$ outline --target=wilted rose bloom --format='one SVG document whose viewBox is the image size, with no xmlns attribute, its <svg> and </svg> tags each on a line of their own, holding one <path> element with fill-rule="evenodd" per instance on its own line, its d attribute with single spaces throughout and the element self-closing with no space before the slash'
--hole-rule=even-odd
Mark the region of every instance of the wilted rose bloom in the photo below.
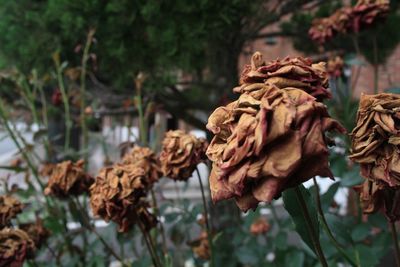
<svg viewBox="0 0 400 267">
<path fill-rule="evenodd" d="M 323 44 L 332 39 L 336 33 L 336 32 L 333 26 L 333 22 L 331 18 L 329 17 L 327 18 L 317 18 L 313 20 L 311 28 L 310 28 L 308 33 L 311 39 L 319 44 Z"/>
<path fill-rule="evenodd" d="M 379 211 L 383 212 L 390 222 L 394 222 L 400 219 L 400 187 L 390 187 L 384 182 L 379 181 L 375 182 L 373 181 L 367 180 L 361 185 L 354 188 L 360 195 L 361 206 L 363 210 L 363 212 L 368 214 L 373 213 Z"/>
<path fill-rule="evenodd" d="M 148 182 L 152 184 L 158 181 L 162 174 L 161 170 L 160 163 L 154 152 L 150 148 L 142 147 L 135 145 L 130 152 L 126 154 L 123 158 L 123 164 L 131 164 L 139 167 L 143 169 Z"/>
<path fill-rule="evenodd" d="M 283 60 L 277 60 L 270 62 L 267 64 L 263 61 L 261 53 L 257 52 L 252 55 L 251 64 L 246 66 L 242 72 L 240 82 L 241 86 L 234 88 L 234 92 L 242 93 L 248 91 L 254 91 L 256 87 L 258 87 L 264 83 L 270 83 L 282 89 L 287 88 L 296 88 L 301 89 L 313 96 L 319 101 L 331 97 L 331 93 L 328 90 L 328 78 L 325 67 L 325 63 L 321 62 L 313 65 L 311 59 L 299 57 L 293 58 L 288 57 Z"/>
<path fill-rule="evenodd" d="M 94 215 L 99 216 L 106 221 L 113 221 L 119 225 L 119 231 L 124 232 L 129 231 L 134 224 L 138 222 L 143 224 L 148 230 L 156 225 L 156 219 L 147 209 L 148 205 L 145 198 L 150 184 L 145 175 L 145 171 L 141 168 L 133 165 L 121 164 L 117 164 L 112 167 L 107 167 L 102 169 L 96 178 L 95 182 L 90 188 L 91 195 L 90 200 L 91 207 Z"/>
<path fill-rule="evenodd" d="M 400 186 L 400 155 L 398 147 L 400 143 L 400 125 L 399 121 L 400 117 L 400 95 L 396 94 L 383 93 L 374 95 L 361 95 L 357 119 L 357 123 L 351 134 L 352 143 L 350 159 L 360 164 L 361 170 L 361 174 L 363 177 L 376 182 L 381 181 L 385 182 L 389 186 Z"/>
<path fill-rule="evenodd" d="M 71 195 L 80 195 L 88 191 L 88 189 L 93 182 L 93 178 L 85 172 L 83 168 L 84 162 L 85 161 L 81 160 L 75 163 L 69 161 L 65 161 L 56 165 L 52 172 L 47 185 L 44 192 L 47 195 L 52 195 L 61 198 L 65 198 Z"/>
<path fill-rule="evenodd" d="M 10 221 L 17 216 L 17 214 L 21 213 L 23 208 L 23 204 L 18 200 L 15 198 L 11 196 L 3 195 L 4 196 L 0 196 L 0 229 L 3 229 L 2 228 L 10 225 Z"/>
<path fill-rule="evenodd" d="M 45 244 L 47 240 L 50 235 L 50 231 L 44 227 L 42 220 L 38 218 L 35 223 L 28 223 L 19 225 L 19 228 L 26 232 L 31 239 L 32 239 L 34 243 L 36 248 L 40 248 L 44 244 Z"/>
<path fill-rule="evenodd" d="M 195 137 L 194 135 L 188 134 L 181 130 L 176 130 L 167 132 L 162 143 L 162 151 L 160 155 L 161 168 L 164 175 L 175 180 L 186 180 L 190 178 L 197 165 L 201 162 L 205 160 L 205 152 L 207 148 L 207 143 L 205 139 Z"/>
<path fill-rule="evenodd" d="M 0 231 L 0 266 L 15 267 L 22 267 L 25 259 L 32 257 L 35 251 L 35 246 L 33 241 L 29 237 L 27 233 L 22 230 L 18 229 L 5 228 Z"/>
<path fill-rule="evenodd" d="M 343 59 L 341 57 L 337 56 L 336 57 L 329 59 L 327 65 L 327 72 L 329 76 L 333 78 L 337 78 L 341 76 L 343 71 L 344 63 Z"/>
<path fill-rule="evenodd" d="M 258 235 L 267 233 L 270 229 L 271 227 L 267 220 L 264 218 L 260 217 L 251 224 L 250 228 L 250 232 L 254 235 Z"/>
<path fill-rule="evenodd" d="M 205 260 L 209 260 L 211 255 L 210 252 L 210 248 L 209 243 L 208 236 L 207 232 L 202 232 L 199 238 L 195 240 L 189 242 L 188 244 L 192 249 L 193 253 L 199 258 Z"/>
<path fill-rule="evenodd" d="M 242 88 L 239 99 L 225 106 L 217 108 L 209 118 L 207 126 L 215 135 L 207 151 L 207 155 L 213 163 L 210 179 L 211 196 L 214 202 L 235 197 L 238 207 L 245 211 L 257 207 L 259 202 L 268 202 L 280 196 L 281 192 L 290 187 L 294 187 L 315 176 L 333 177 L 328 164 L 328 145 L 334 143 L 324 134 L 328 131 L 334 131 L 345 132 L 344 128 L 337 122 L 329 117 L 326 106 L 304 91 L 294 87 L 278 88 L 272 84 L 266 83 L 254 83 Z"/>
<path fill-rule="evenodd" d="M 352 30 L 355 32 L 359 32 L 363 28 L 367 27 L 371 25 L 378 20 L 385 18 L 388 14 L 390 6 L 388 0 L 359 0 L 353 8 L 352 13 Z"/>
</svg>

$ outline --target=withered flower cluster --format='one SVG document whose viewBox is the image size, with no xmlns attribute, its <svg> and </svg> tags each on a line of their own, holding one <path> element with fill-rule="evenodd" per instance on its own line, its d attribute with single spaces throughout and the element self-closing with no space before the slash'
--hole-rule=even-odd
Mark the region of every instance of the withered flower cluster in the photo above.
<svg viewBox="0 0 400 267">
<path fill-rule="evenodd" d="M 271 226 L 265 218 L 260 217 L 251 224 L 250 229 L 250 233 L 252 233 L 254 235 L 259 235 L 267 233 L 271 228 Z"/>
<path fill-rule="evenodd" d="M 135 145 L 129 153 L 125 154 L 122 160 L 124 164 L 135 165 L 143 169 L 149 183 L 153 184 L 158 181 L 162 174 L 159 160 L 151 149 L 146 147 L 142 147 Z"/>
<path fill-rule="evenodd" d="M 29 237 L 27 233 L 22 230 L 18 229 L 5 228 L 0 231 L 0 266 L 15 267 L 22 267 L 25 259 L 32 257 L 35 251 L 35 246 L 33 240 Z"/>
<path fill-rule="evenodd" d="M 16 218 L 17 214 L 21 213 L 23 208 L 23 204 L 18 200 L 15 198 L 11 196 L 5 195 L 1 196 L 0 197 L 0 229 L 1 229 L 10 225 L 11 219 Z"/>
<path fill-rule="evenodd" d="M 268 83 L 281 89 L 288 88 L 296 88 L 301 89 L 317 99 L 319 101 L 331 97 L 331 93 L 327 90 L 329 81 L 325 68 L 325 63 L 321 62 L 313 65 L 311 59 L 299 57 L 293 58 L 288 57 L 282 60 L 277 60 L 270 62 L 267 64 L 263 61 L 262 54 L 257 52 L 252 55 L 251 64 L 245 66 L 240 79 L 241 86 L 234 88 L 234 92 L 240 93 L 244 93 L 252 91 L 256 91 L 264 84 Z"/>
<path fill-rule="evenodd" d="M 65 198 L 71 195 L 80 195 L 87 192 L 90 186 L 93 182 L 93 178 L 85 172 L 83 167 L 84 163 L 83 159 L 78 161 L 79 162 L 74 163 L 70 161 L 65 161 L 57 164 L 54 169 L 50 172 L 51 174 L 47 186 L 43 192 L 47 195 L 52 195 L 59 198 Z"/>
<path fill-rule="evenodd" d="M 211 255 L 209 243 L 208 236 L 207 232 L 203 231 L 197 239 L 192 241 L 188 242 L 188 244 L 192 249 L 193 253 L 199 258 L 205 260 L 209 260 Z"/>
<path fill-rule="evenodd" d="M 45 244 L 51 233 L 48 229 L 44 227 L 42 220 L 38 217 L 34 223 L 30 223 L 20 224 L 19 227 L 21 230 L 25 231 L 28 235 L 33 241 L 35 245 L 35 247 L 39 249 L 40 248 Z"/>
<path fill-rule="evenodd" d="M 327 177 L 333 177 L 328 164 L 328 145 L 334 143 L 324 134 L 328 131 L 334 131 L 345 132 L 344 128 L 337 122 L 329 117 L 327 107 L 306 91 L 311 88 L 296 87 L 296 84 L 305 84 L 297 81 L 293 78 L 290 86 L 280 88 L 267 79 L 270 75 L 268 71 L 263 72 L 259 71 L 262 65 L 261 54 L 257 53 L 252 57 L 252 70 L 246 72 L 264 73 L 266 78 L 253 80 L 241 79 L 246 83 L 234 90 L 241 93 L 238 100 L 216 109 L 209 118 L 207 127 L 215 135 L 207 151 L 207 155 L 213 164 L 209 180 L 213 202 L 231 198 L 235 198 L 239 208 L 245 211 L 257 207 L 259 202 L 268 202 L 280 196 L 281 192 L 290 187 L 296 186 L 316 175 Z M 301 76 L 308 83 L 311 79 L 314 85 L 321 86 L 325 81 L 315 81 L 315 74 L 310 71 Z M 291 66 L 290 70 L 283 72 L 291 77 L 297 77 L 298 68 Z M 317 77 L 327 76 L 320 64 Z M 326 86 L 318 91 L 327 91 Z M 291 58 L 287 62 L 294 62 Z"/>
<path fill-rule="evenodd" d="M 148 230 L 156 225 L 156 219 L 147 209 L 148 204 L 145 198 L 151 184 L 147 177 L 144 169 L 138 166 L 131 164 L 123 164 L 119 163 L 111 167 L 107 167 L 102 169 L 95 180 L 94 184 L 90 188 L 91 197 L 90 202 L 93 213 L 107 221 L 111 220 L 119 225 L 119 231 L 127 233 L 135 223 L 141 223 Z"/>
<path fill-rule="evenodd" d="M 359 0 L 354 7 L 343 7 L 335 11 L 331 16 L 324 18 L 318 18 L 313 21 L 312 26 L 309 31 L 310 38 L 320 44 L 323 44 L 327 41 L 331 40 L 338 33 L 358 32 L 362 29 L 371 25 L 378 20 L 385 18 L 387 16 L 389 9 L 389 0 Z"/>
<path fill-rule="evenodd" d="M 350 159 L 360 164 L 361 171 L 361 175 L 367 179 L 360 190 L 364 212 L 369 213 L 379 210 L 383 210 L 387 217 L 394 221 L 400 218 L 399 215 L 400 204 L 397 191 L 400 189 L 400 153 L 398 145 L 400 144 L 400 95 L 396 94 L 381 93 L 376 95 L 362 95 L 360 99 L 360 104 L 357 119 L 357 124 L 351 135 L 352 143 Z"/>
<path fill-rule="evenodd" d="M 160 155 L 161 168 L 164 175 L 172 179 L 185 181 L 191 177 L 193 172 L 198 164 L 206 159 L 205 154 L 208 145 L 205 139 L 195 137 L 194 135 L 188 134 L 181 130 L 177 130 L 173 131 L 168 131 L 165 135 L 165 137 L 162 143 L 162 151 Z"/>
</svg>

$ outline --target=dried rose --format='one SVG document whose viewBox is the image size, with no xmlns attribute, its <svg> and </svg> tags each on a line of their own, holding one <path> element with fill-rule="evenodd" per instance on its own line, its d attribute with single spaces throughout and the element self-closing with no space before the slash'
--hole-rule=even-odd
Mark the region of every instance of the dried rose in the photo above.
<svg viewBox="0 0 400 267">
<path fill-rule="evenodd" d="M 250 229 L 250 233 L 252 233 L 254 235 L 258 235 L 267 233 L 270 229 L 271 227 L 266 218 L 264 218 L 260 217 L 251 224 Z"/>
<path fill-rule="evenodd" d="M 98 175 L 94 183 L 90 188 L 91 195 L 90 200 L 91 207 L 94 215 L 99 216 L 107 221 L 115 221 L 119 226 L 119 231 L 126 232 L 130 230 L 132 225 L 136 223 L 142 223 L 148 230 L 156 225 L 156 219 L 147 209 L 148 204 L 145 199 L 150 184 L 145 175 L 145 171 L 141 168 L 134 165 L 121 164 L 117 164 L 112 167 L 103 168 Z"/>
<path fill-rule="evenodd" d="M 341 57 L 337 56 L 336 57 L 329 59 L 327 65 L 327 72 L 329 76 L 333 78 L 337 78 L 341 76 L 343 71 L 344 63 L 343 59 Z"/>
<path fill-rule="evenodd" d="M 93 178 L 85 172 L 83 168 L 84 162 L 85 161 L 81 160 L 75 163 L 69 161 L 65 161 L 56 165 L 56 166 L 51 173 L 47 186 L 43 192 L 47 195 L 52 195 L 61 198 L 65 198 L 71 195 L 80 195 L 88 191 L 89 187 L 93 182 Z"/>
<path fill-rule="evenodd" d="M 385 18 L 388 14 L 390 6 L 388 0 L 359 0 L 352 10 L 352 30 L 355 32 L 359 32 L 363 28 L 367 27 L 371 25 L 377 21 Z"/>
<path fill-rule="evenodd" d="M 0 229 L 3 229 L 2 228 L 10 225 L 10 221 L 17 216 L 17 214 L 21 213 L 23 208 L 23 204 L 18 200 L 15 198 L 11 196 L 3 195 L 4 196 L 0 196 Z"/>
<path fill-rule="evenodd" d="M 44 163 L 41 167 L 39 171 L 40 176 L 47 177 L 51 176 L 51 175 L 53 171 L 56 167 L 57 164 L 51 163 Z"/>
<path fill-rule="evenodd" d="M 46 228 L 44 226 L 42 220 L 38 219 L 34 222 L 36 223 L 28 223 L 19 225 L 19 228 L 25 231 L 28 235 L 33 241 L 35 245 L 36 248 L 40 248 L 45 244 L 47 240 L 50 235 L 50 231 Z"/>
<path fill-rule="evenodd" d="M 26 258 L 32 257 L 35 251 L 35 246 L 33 241 L 29 237 L 27 233 L 22 230 L 18 229 L 5 228 L 5 229 L 0 230 L 0 267 L 22 267 L 24 262 Z"/>
<path fill-rule="evenodd" d="M 201 162 L 205 160 L 205 152 L 207 147 L 207 143 L 205 139 L 195 137 L 194 135 L 188 134 L 181 130 L 176 130 L 167 132 L 162 143 L 163 147 L 160 156 L 161 168 L 164 175 L 175 180 L 186 180 L 190 178 L 197 165 Z"/>
<path fill-rule="evenodd" d="M 352 143 L 350 159 L 360 164 L 362 176 L 372 181 L 382 181 L 388 184 L 388 186 L 400 186 L 400 154 L 398 146 L 400 143 L 400 95 L 396 94 L 381 93 L 374 95 L 361 95 L 357 119 L 357 123 L 351 134 Z"/>
<path fill-rule="evenodd" d="M 321 101 L 332 96 L 328 89 L 328 77 L 325 68 L 325 63 L 321 62 L 313 65 L 311 59 L 299 57 L 293 58 L 288 57 L 283 60 L 276 60 L 265 64 L 262 58 L 262 54 L 256 51 L 251 58 L 251 64 L 246 66 L 242 72 L 240 82 L 241 86 L 234 88 L 234 92 L 242 93 L 256 90 L 260 86 L 265 83 L 269 83 L 274 85 L 281 89 L 294 87 L 303 90 Z"/>
<path fill-rule="evenodd" d="M 193 253 L 199 258 L 205 260 L 209 260 L 211 255 L 210 252 L 210 250 L 208 236 L 207 232 L 202 232 L 199 238 L 195 240 L 188 242 L 188 244 L 192 249 Z"/>
<path fill-rule="evenodd" d="M 142 147 L 135 145 L 130 152 L 126 154 L 123 158 L 123 164 L 131 164 L 140 167 L 144 170 L 147 181 L 152 184 L 158 181 L 162 174 L 159 161 L 154 152 L 150 149 L 146 147 Z"/>
<path fill-rule="evenodd" d="M 377 182 L 367 180 L 361 185 L 354 188 L 360 195 L 361 206 L 364 213 L 369 214 L 379 211 L 383 212 L 390 222 L 394 222 L 400 219 L 400 187 L 390 187 L 384 182 L 377 181 Z"/>
<path fill-rule="evenodd" d="M 334 142 L 325 136 L 326 131 L 345 132 L 344 128 L 337 122 L 329 117 L 326 106 L 321 103 L 301 89 L 290 87 L 280 89 L 269 83 L 255 83 L 242 88 L 239 99 L 223 107 L 217 108 L 209 118 L 207 126 L 215 135 L 207 151 L 207 155 L 213 163 L 210 179 L 211 196 L 214 202 L 231 198 L 235 198 L 239 207 L 244 211 L 257 207 L 259 202 L 268 202 L 280 196 L 281 192 L 290 187 L 296 186 L 316 175 L 333 177 L 328 164 L 328 145 Z"/>
</svg>

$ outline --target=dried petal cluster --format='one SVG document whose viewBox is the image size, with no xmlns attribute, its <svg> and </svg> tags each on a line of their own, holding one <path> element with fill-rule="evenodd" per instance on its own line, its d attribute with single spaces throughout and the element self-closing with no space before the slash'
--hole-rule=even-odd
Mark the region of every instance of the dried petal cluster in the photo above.
<svg viewBox="0 0 400 267">
<path fill-rule="evenodd" d="M 181 130 L 177 130 L 173 131 L 168 131 L 165 135 L 165 137 L 162 143 L 162 151 L 160 155 L 161 168 L 164 175 L 175 180 L 186 180 L 190 178 L 197 165 L 205 159 L 205 152 L 207 148 L 207 143 L 205 139 L 195 137 L 194 135 L 188 134 Z"/>
<path fill-rule="evenodd" d="M 90 188 L 91 197 L 90 202 L 93 213 L 107 221 L 115 221 L 119 226 L 119 231 L 126 232 L 130 230 L 133 224 L 138 223 L 142 223 L 148 230 L 156 225 L 156 219 L 147 209 L 148 205 L 145 198 L 148 190 L 151 184 L 146 178 L 144 169 L 134 165 L 128 164 L 116 164 L 112 167 L 107 167 L 102 169 L 98 175 L 94 183 Z"/>
<path fill-rule="evenodd" d="M 209 260 L 211 255 L 210 252 L 210 250 L 208 236 L 207 232 L 202 232 L 199 237 L 199 238 L 190 242 L 189 243 L 190 248 L 191 247 L 194 254 L 199 258 L 205 260 Z"/>
<path fill-rule="evenodd" d="M 32 257 L 35 250 L 35 246 L 33 240 L 29 237 L 27 233 L 22 230 L 18 229 L 5 228 L 0 231 L 0 266 L 18 267 L 22 267 L 25 259 Z"/>
<path fill-rule="evenodd" d="M 18 200 L 15 198 L 11 196 L 5 195 L 1 196 L 0 197 L 0 229 L 10 225 L 10 221 L 17 216 L 17 214 L 21 213 L 23 208 L 23 204 Z"/>
<path fill-rule="evenodd" d="M 153 184 L 158 181 L 162 174 L 159 161 L 155 154 L 151 149 L 146 147 L 142 147 L 135 145 L 130 152 L 126 154 L 123 158 L 123 164 L 131 164 L 139 167 L 143 169 L 146 176 L 147 181 L 151 184 Z"/>
<path fill-rule="evenodd" d="M 261 217 L 260 217 L 251 224 L 250 229 L 250 233 L 252 233 L 254 235 L 258 235 L 267 233 L 271 228 L 271 226 L 265 218 Z"/>
<path fill-rule="evenodd" d="M 310 38 L 320 44 L 323 44 L 333 38 L 337 33 L 358 32 L 362 29 L 371 25 L 378 20 L 386 17 L 389 10 L 389 0 L 359 0 L 354 7 L 343 7 L 335 11 L 331 16 L 324 18 L 318 18 L 313 21 L 312 26 L 309 31 Z"/>
<path fill-rule="evenodd" d="M 333 177 L 328 165 L 328 144 L 334 143 L 324 135 L 328 131 L 334 131 L 345 132 L 344 128 L 337 122 L 329 117 L 326 106 L 304 91 L 303 88 L 287 87 L 280 89 L 273 84 L 267 82 L 263 83 L 255 82 L 242 85 L 240 90 L 241 94 L 238 100 L 216 109 L 209 118 L 207 128 L 215 135 L 207 151 L 207 155 L 213 163 L 210 179 L 211 194 L 214 202 L 235 197 L 238 207 L 245 211 L 256 207 L 259 202 L 269 202 L 280 195 L 286 188 L 296 186 L 316 175 Z"/>
<path fill-rule="evenodd" d="M 252 57 L 250 65 L 246 65 L 241 75 L 240 82 L 241 86 L 234 88 L 234 92 L 243 93 L 256 90 L 265 83 L 272 84 L 282 89 L 287 88 L 296 88 L 301 89 L 316 98 L 320 101 L 331 97 L 331 93 L 328 89 L 328 77 L 325 68 L 325 63 L 321 62 L 313 65 L 311 59 L 299 57 L 293 58 L 288 57 L 282 60 L 277 60 L 270 62 L 267 64 L 263 61 L 261 53 L 257 52 Z"/>
<path fill-rule="evenodd" d="M 360 164 L 361 171 L 361 175 L 367 179 L 361 192 L 361 198 L 363 205 L 364 212 L 370 213 L 380 209 L 390 218 L 398 218 L 397 209 L 400 209 L 400 203 L 397 198 L 397 191 L 400 187 L 400 151 L 398 146 L 400 143 L 400 95 L 396 94 L 381 93 L 376 95 L 362 95 L 360 99 L 360 104 L 357 119 L 357 124 L 351 135 L 352 143 L 350 159 Z"/>
<path fill-rule="evenodd" d="M 93 182 L 93 178 L 85 172 L 83 168 L 84 162 L 85 161 L 81 160 L 75 163 L 69 161 L 65 161 L 58 164 L 55 167 L 52 171 L 46 188 L 44 192 L 47 195 L 52 195 L 60 198 L 64 198 L 70 195 L 79 195 L 88 192 L 89 187 Z"/>
<path fill-rule="evenodd" d="M 46 228 L 44 226 L 42 221 L 38 218 L 35 223 L 28 223 L 19 225 L 19 228 L 27 233 L 29 237 L 33 240 L 34 243 L 36 248 L 41 248 L 46 242 L 50 235 L 50 231 Z"/>
</svg>

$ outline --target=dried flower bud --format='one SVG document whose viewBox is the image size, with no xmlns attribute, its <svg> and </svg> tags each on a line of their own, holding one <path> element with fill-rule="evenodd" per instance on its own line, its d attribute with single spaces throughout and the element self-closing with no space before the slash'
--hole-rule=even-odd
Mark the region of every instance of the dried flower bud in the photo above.
<svg viewBox="0 0 400 267">
<path fill-rule="evenodd" d="M 390 222 L 394 222 L 400 220 L 400 187 L 392 187 L 388 186 L 385 182 L 376 182 L 367 180 L 361 185 L 354 188 L 360 195 L 361 206 L 364 213 L 369 214 L 374 213 L 378 211 L 383 212 Z"/>
<path fill-rule="evenodd" d="M 111 220 L 115 222 L 119 225 L 119 231 L 124 232 L 129 231 L 132 225 L 138 222 L 141 223 L 149 229 L 156 225 L 156 220 L 154 216 L 147 211 L 147 203 L 145 199 L 150 184 L 147 180 L 143 169 L 133 165 L 121 164 L 117 164 L 112 167 L 103 168 L 98 175 L 94 183 L 90 188 L 91 195 L 90 200 L 91 207 L 94 215 L 99 216 L 107 221 Z"/>
<path fill-rule="evenodd" d="M 58 164 L 50 163 L 44 163 L 41 167 L 39 171 L 40 176 L 44 177 L 48 177 L 51 176 L 52 173 L 55 168 L 56 170 L 56 165 Z"/>
<path fill-rule="evenodd" d="M 209 243 L 208 236 L 207 232 L 202 232 L 199 238 L 195 240 L 188 242 L 188 244 L 192 249 L 193 253 L 199 258 L 205 260 L 209 260 L 211 255 Z"/>
<path fill-rule="evenodd" d="M 311 39 L 319 44 L 323 44 L 332 39 L 336 34 L 335 29 L 334 31 L 333 23 L 332 19 L 329 17 L 327 18 L 317 18 L 313 20 L 311 28 L 310 28 L 308 33 Z"/>
<path fill-rule="evenodd" d="M 32 239 L 34 243 L 36 248 L 40 248 L 45 244 L 47 240 L 50 235 L 50 231 L 44 227 L 42 220 L 38 218 L 35 223 L 28 223 L 19 225 L 19 228 L 26 232 L 31 239 Z"/>
<path fill-rule="evenodd" d="M 151 185 L 158 181 L 162 174 L 159 161 L 154 152 L 150 149 L 146 147 L 142 147 L 135 145 L 130 152 L 123 157 L 123 164 L 131 164 L 139 167 L 143 169 L 147 180 Z"/>
<path fill-rule="evenodd" d="M 288 57 L 282 60 L 276 60 L 266 64 L 263 62 L 261 53 L 257 52 L 252 55 L 251 64 L 246 66 L 242 72 L 240 82 L 241 86 L 234 88 L 234 92 L 241 93 L 253 91 L 257 91 L 257 88 L 261 86 L 265 83 L 269 83 L 274 85 L 281 89 L 294 87 L 303 90 L 321 101 L 332 96 L 328 89 L 328 77 L 325 68 L 325 63 L 321 62 L 313 65 L 311 59 L 299 57 L 293 58 Z"/>
<path fill-rule="evenodd" d="M 385 18 L 388 14 L 390 6 L 388 0 L 359 0 L 353 8 L 352 13 L 353 20 L 352 18 L 352 30 L 355 32 L 359 32 L 363 28 L 370 26 L 377 21 Z"/>
<path fill-rule="evenodd" d="M 259 202 L 268 202 L 280 196 L 281 192 L 290 187 L 296 186 L 316 175 L 333 178 L 328 162 L 328 150 L 327 145 L 335 143 L 324 134 L 329 131 L 345 132 L 344 128 L 336 121 L 329 117 L 327 107 L 301 89 L 290 87 L 281 90 L 272 84 L 255 83 L 244 86 L 239 99 L 223 107 L 217 108 L 209 117 L 207 128 L 215 135 L 207 151 L 207 155 L 213 163 L 210 179 L 211 196 L 214 202 L 231 198 L 235 198 L 239 207 L 244 211 L 257 207 Z"/>
<path fill-rule="evenodd" d="M 35 250 L 35 246 L 33 241 L 29 237 L 27 233 L 19 229 L 14 229 L 6 228 L 1 230 L 0 231 L 0 266 L 22 267 L 25 259 L 33 257 Z"/>
<path fill-rule="evenodd" d="M 65 198 L 71 195 L 80 195 L 88 191 L 89 187 L 93 182 L 93 178 L 85 172 L 83 168 L 84 162 L 85 161 L 81 160 L 75 163 L 69 161 L 65 161 L 56 165 L 55 169 L 51 173 L 47 186 L 44 192 L 47 195 L 52 195 L 61 198 Z"/>
<path fill-rule="evenodd" d="M 207 147 L 207 143 L 205 139 L 195 137 L 194 135 L 188 134 L 181 130 L 176 130 L 167 132 L 162 143 L 163 147 L 160 156 L 161 168 L 164 175 L 175 180 L 186 180 L 190 178 L 197 165 L 205 159 L 205 152 Z"/>
<path fill-rule="evenodd" d="M 400 95 L 394 94 L 381 93 L 376 95 L 361 95 L 359 108 L 357 118 L 357 124 L 351 133 L 352 143 L 350 159 L 360 164 L 361 170 L 361 175 L 365 178 L 376 182 L 381 181 L 385 182 L 388 186 L 400 186 L 400 154 L 398 148 L 400 141 L 399 132 L 400 134 Z"/>
<path fill-rule="evenodd" d="M 11 196 L 3 195 L 5 196 L 0 196 L 0 230 L 4 227 L 9 226 L 10 224 L 11 219 L 15 218 L 18 214 L 22 212 L 23 206 L 20 201 Z"/>
<path fill-rule="evenodd" d="M 252 233 L 254 235 L 259 235 L 267 233 L 270 229 L 271 227 L 266 218 L 260 217 L 251 224 L 250 229 L 250 233 Z"/>
<path fill-rule="evenodd" d="M 341 57 L 337 56 L 336 57 L 329 59 L 327 65 L 327 72 L 329 76 L 333 78 L 337 78 L 341 76 L 343 71 L 344 63 L 343 59 Z"/>
</svg>

